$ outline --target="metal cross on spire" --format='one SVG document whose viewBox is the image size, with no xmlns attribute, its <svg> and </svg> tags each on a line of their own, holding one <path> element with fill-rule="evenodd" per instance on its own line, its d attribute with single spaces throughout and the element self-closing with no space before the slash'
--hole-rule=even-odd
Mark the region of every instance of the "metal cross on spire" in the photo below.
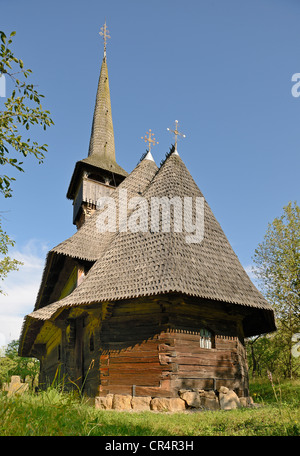
<svg viewBox="0 0 300 456">
<path fill-rule="evenodd" d="M 103 27 L 101 27 L 101 31 L 98 33 L 103 37 L 104 43 L 104 57 L 106 57 L 106 51 L 107 39 L 111 38 L 109 34 L 110 33 L 108 29 L 106 23 L 106 19 Z"/>
<path fill-rule="evenodd" d="M 151 145 L 156 146 L 154 145 L 159 144 L 159 142 L 155 140 L 154 134 L 150 132 L 153 130 L 149 129 L 149 132 L 146 132 L 146 136 L 148 134 L 149 136 L 142 137 L 140 138 L 145 140 L 144 141 L 149 143 L 149 153 L 151 150 Z M 153 135 L 153 139 L 152 137 Z"/>
<path fill-rule="evenodd" d="M 175 129 L 173 130 L 169 128 L 167 128 L 167 131 L 169 131 L 173 133 L 174 133 L 175 137 L 175 151 L 177 151 L 177 148 L 178 136 L 180 136 L 184 138 L 187 136 L 180 132 L 179 133 L 178 126 L 178 120 L 175 120 Z"/>
</svg>

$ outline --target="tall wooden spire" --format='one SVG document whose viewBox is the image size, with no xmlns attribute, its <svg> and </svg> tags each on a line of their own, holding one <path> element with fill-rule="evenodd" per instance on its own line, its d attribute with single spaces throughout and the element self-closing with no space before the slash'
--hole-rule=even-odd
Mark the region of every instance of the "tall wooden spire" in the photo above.
<svg viewBox="0 0 300 456">
<path fill-rule="evenodd" d="M 110 95 L 108 73 L 106 58 L 106 55 L 103 59 L 101 69 L 98 86 L 95 105 L 90 142 L 88 156 L 92 155 L 100 157 L 107 161 L 115 162 L 115 151 L 114 134 L 112 116 Z"/>
<path fill-rule="evenodd" d="M 114 135 L 111 106 L 109 83 L 106 56 L 106 48 L 107 40 L 109 37 L 106 21 L 99 34 L 103 36 L 104 42 L 104 54 L 102 62 L 96 97 L 90 140 L 89 145 L 88 156 L 76 163 L 67 194 L 67 198 L 73 200 L 73 222 L 78 228 L 85 222 L 86 218 L 95 210 L 98 198 L 104 195 L 110 194 L 113 189 L 118 186 L 127 175 L 127 172 L 116 163 Z"/>
<path fill-rule="evenodd" d="M 104 52 L 100 75 L 98 85 L 91 135 L 88 156 L 96 155 L 108 161 L 115 162 L 115 152 L 114 135 L 112 117 L 109 83 L 106 56 L 107 39 L 110 38 L 109 32 L 105 20 L 105 23 L 99 34 L 103 37 L 104 43 Z"/>
</svg>

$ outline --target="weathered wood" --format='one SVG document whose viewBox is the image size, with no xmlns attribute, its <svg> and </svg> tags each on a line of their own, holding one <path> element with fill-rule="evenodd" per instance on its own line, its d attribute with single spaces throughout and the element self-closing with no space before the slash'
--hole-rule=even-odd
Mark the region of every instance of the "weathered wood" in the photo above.
<svg viewBox="0 0 300 456">
<path fill-rule="evenodd" d="M 121 365 L 126 364 L 126 366 L 132 365 L 137 367 L 141 364 L 148 364 L 150 363 L 155 366 L 156 362 L 159 366 L 157 355 L 149 357 L 150 356 L 141 356 L 141 353 L 135 353 L 135 356 L 127 357 L 129 356 L 111 357 L 110 360 L 109 364 L 112 368 L 115 365 Z"/>
<path fill-rule="evenodd" d="M 231 382 L 235 388 L 243 391 L 248 386 L 246 353 L 242 342 L 243 338 L 239 319 L 228 314 L 220 303 L 212 308 L 208 303 L 202 302 L 200 307 L 195 304 L 175 299 L 175 305 L 167 299 L 151 298 L 142 300 L 135 300 L 100 306 L 85 307 L 85 316 L 77 309 L 70 309 L 70 315 L 77 321 L 82 316 L 81 349 L 78 340 L 81 331 L 74 331 L 74 343 L 70 331 L 62 325 L 58 328 L 53 325 L 43 331 L 47 335 L 48 352 L 43 368 L 44 375 L 50 377 L 55 375 L 57 340 L 64 344 L 62 363 L 67 374 L 72 378 L 79 379 L 79 384 L 86 377 L 85 388 L 87 393 L 91 395 L 114 393 L 132 394 L 132 385 L 136 385 L 136 395 L 176 397 L 178 389 L 187 387 L 204 388 L 213 388 L 220 377 L 224 380 L 224 387 Z M 201 328 L 207 328 L 212 334 L 212 348 L 200 348 L 200 332 Z M 92 362 L 93 368 L 89 369 Z"/>
<path fill-rule="evenodd" d="M 142 361 L 141 360 L 138 364 L 134 359 L 132 363 L 114 363 L 110 362 L 108 368 L 109 366 L 109 370 L 110 374 L 117 372 L 121 372 L 125 374 L 128 372 L 128 373 L 132 373 L 142 371 L 146 374 L 145 375 L 154 371 L 163 372 L 161 371 L 166 370 L 166 367 L 162 365 L 158 362 L 158 358 L 156 358 L 156 362 L 146 363 Z"/>
<path fill-rule="evenodd" d="M 229 366 L 233 366 L 232 360 L 230 359 L 218 359 L 218 357 L 212 358 L 208 357 L 204 358 L 189 357 L 181 356 L 180 357 L 176 357 L 175 362 L 182 366 L 186 365 L 189 366 L 220 366 L 224 367 Z"/>
<path fill-rule="evenodd" d="M 136 386 L 135 390 L 136 392 L 136 396 L 143 396 L 162 397 L 177 397 L 178 395 L 177 391 L 172 389 L 171 386 L 170 381 L 166 380 L 163 380 L 158 387 L 152 386 Z"/>
<path fill-rule="evenodd" d="M 173 382 L 173 388 L 177 390 L 182 389 L 191 389 L 195 388 L 202 389 L 214 389 L 215 385 L 214 378 L 184 378 L 180 377 L 182 378 L 176 378 Z"/>
<path fill-rule="evenodd" d="M 159 381 L 156 373 L 151 374 L 153 375 L 131 375 L 127 374 L 126 376 L 111 377 L 109 379 L 109 386 L 114 385 L 141 385 L 141 386 L 145 385 L 155 386 L 159 386 Z"/>
<path fill-rule="evenodd" d="M 234 374 L 235 369 L 233 365 L 222 366 L 206 365 L 208 366 L 198 365 L 187 365 L 183 364 L 178 366 L 178 368 L 177 372 L 182 373 L 189 375 L 191 373 L 193 373 L 193 375 L 201 376 L 205 377 L 205 374 L 209 372 L 216 376 L 216 377 L 225 372 Z"/>
</svg>

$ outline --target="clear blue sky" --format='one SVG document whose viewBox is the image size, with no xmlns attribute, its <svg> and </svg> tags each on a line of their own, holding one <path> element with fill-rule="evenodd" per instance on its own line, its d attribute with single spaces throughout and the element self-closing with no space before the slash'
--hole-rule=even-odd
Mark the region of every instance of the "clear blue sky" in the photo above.
<svg viewBox="0 0 300 456">
<path fill-rule="evenodd" d="M 46 97 L 42 105 L 50 111 L 56 125 L 45 132 L 32 130 L 38 140 L 50 146 L 44 165 L 39 165 L 31 158 L 25 160 L 25 173 L 17 175 L 12 198 L 1 202 L 1 210 L 5 211 L 4 227 L 15 240 L 17 255 L 26 257 L 33 269 L 14 274 L 7 284 L 8 296 L 0 299 L 0 329 L 6 340 L 16 335 L 11 329 L 8 336 L 1 325 L 9 327 L 6 319 L 18 313 L 18 320 L 32 310 L 46 251 L 76 232 L 72 222 L 72 204 L 65 196 L 76 161 L 87 156 L 96 91 L 103 50 L 103 42 L 98 33 L 106 18 L 111 37 L 108 43 L 108 65 L 117 160 L 121 166 L 129 172 L 134 168 L 145 149 L 141 136 L 151 127 L 159 143 L 152 151 L 157 165 L 163 159 L 173 139 L 166 130 L 177 118 L 186 137 L 179 145 L 179 153 L 211 207 L 244 267 L 249 268 L 255 248 L 265 235 L 268 222 L 281 215 L 283 206 L 290 201 L 299 201 L 300 135 L 300 98 L 294 98 L 291 93 L 293 73 L 300 73 L 300 3 L 296 0 L 159 0 L 90 0 L 86 1 L 72 0 L 44 2 L 36 0 L 0 0 L 0 29 L 9 34 L 13 29 L 17 32 L 13 46 L 16 56 L 23 59 L 25 67 L 33 69 L 32 81 Z M 29 283 L 34 277 L 26 309 L 17 299 L 15 284 Z M 25 291 L 25 286 L 18 289 L 18 297 Z M 0 109 L 3 109 L 4 98 L 0 98 Z M 6 314 L 8 306 L 13 314 Z M 8 91 L 13 87 L 8 80 Z"/>
</svg>

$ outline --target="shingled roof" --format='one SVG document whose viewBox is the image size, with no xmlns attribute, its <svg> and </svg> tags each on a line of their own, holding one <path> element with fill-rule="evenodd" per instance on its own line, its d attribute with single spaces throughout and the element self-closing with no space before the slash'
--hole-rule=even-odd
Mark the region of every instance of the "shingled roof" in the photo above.
<svg viewBox="0 0 300 456">
<path fill-rule="evenodd" d="M 41 283 L 35 306 L 35 310 L 41 307 L 41 300 L 43 295 L 43 291 L 51 274 L 55 272 L 55 264 L 53 264 L 53 258 L 60 256 L 65 256 L 74 259 L 82 260 L 90 262 L 94 262 L 103 256 L 106 249 L 116 234 L 112 232 L 101 232 L 96 228 L 98 213 L 96 212 L 90 216 L 78 231 L 70 237 L 55 247 L 48 253 Z M 128 199 L 139 195 L 144 192 L 147 187 L 150 183 L 158 168 L 151 156 L 148 153 L 143 160 L 139 163 L 129 175 L 110 196 L 115 201 L 117 209 L 119 204 L 119 195 L 121 190 L 127 190 Z"/>
<path fill-rule="evenodd" d="M 53 319 L 63 308 L 88 304 L 175 293 L 199 299 L 199 306 L 204 298 L 212 302 L 220 301 L 253 310 L 252 320 L 257 318 L 257 324 L 254 330 L 252 322 L 245 334 L 247 336 L 275 330 L 274 315 L 272 308 L 253 284 L 240 263 L 221 227 L 214 216 L 206 200 L 204 200 L 204 239 L 199 243 L 186 243 L 186 231 L 176 232 L 172 229 L 168 232 L 164 232 L 160 229 L 156 232 L 150 229 L 145 232 L 120 232 L 106 238 L 104 249 L 96 249 L 97 260 L 82 283 L 67 297 L 32 313 L 28 317 L 28 323 Z M 165 162 L 142 193 L 150 208 L 152 198 L 193 197 L 193 216 L 195 220 L 195 200 L 203 196 L 177 152 L 173 153 Z M 99 234 L 95 233 L 95 223 L 96 214 L 87 227 L 82 229 L 69 240 L 57 247 L 55 251 L 65 254 L 73 250 L 84 251 L 80 243 L 87 245 L 89 241 L 83 238 L 90 229 L 90 235 L 100 239 Z M 171 210 L 171 227 L 174 220 L 174 214 Z M 91 259 L 92 252 L 84 254 Z M 123 182 L 124 187 L 130 176 Z M 91 249 L 87 246 L 87 253 Z"/>
<path fill-rule="evenodd" d="M 111 240 L 114 234 L 110 232 L 99 232 L 96 226 L 98 214 L 97 212 L 90 216 L 79 230 L 71 237 L 52 249 L 52 252 L 68 255 L 72 257 L 91 261 L 95 261 L 102 256 L 106 246 Z M 153 160 L 149 160 L 146 156 L 136 167 L 124 181 L 114 190 L 110 196 L 115 202 L 118 209 L 120 191 L 126 190 L 129 199 L 144 192 L 151 181 L 158 168 Z"/>
<path fill-rule="evenodd" d="M 186 232 L 175 233 L 172 229 L 167 233 L 150 231 L 133 233 L 129 231 L 116 235 L 105 252 L 94 265 L 85 281 L 70 295 L 63 302 L 70 304 L 76 304 L 123 299 L 172 292 L 178 292 L 199 297 L 260 308 L 270 308 L 269 304 L 257 290 L 245 272 L 218 222 L 215 218 L 206 200 L 204 214 L 204 241 L 194 244 L 186 242 Z M 143 195 L 150 205 L 152 197 L 169 197 L 178 196 L 182 199 L 187 196 L 195 198 L 203 196 L 181 159 L 178 155 L 172 154 L 154 177 L 152 182 Z M 171 222 L 175 214 L 171 212 Z M 195 211 L 195 203 L 192 210 Z"/>
</svg>

